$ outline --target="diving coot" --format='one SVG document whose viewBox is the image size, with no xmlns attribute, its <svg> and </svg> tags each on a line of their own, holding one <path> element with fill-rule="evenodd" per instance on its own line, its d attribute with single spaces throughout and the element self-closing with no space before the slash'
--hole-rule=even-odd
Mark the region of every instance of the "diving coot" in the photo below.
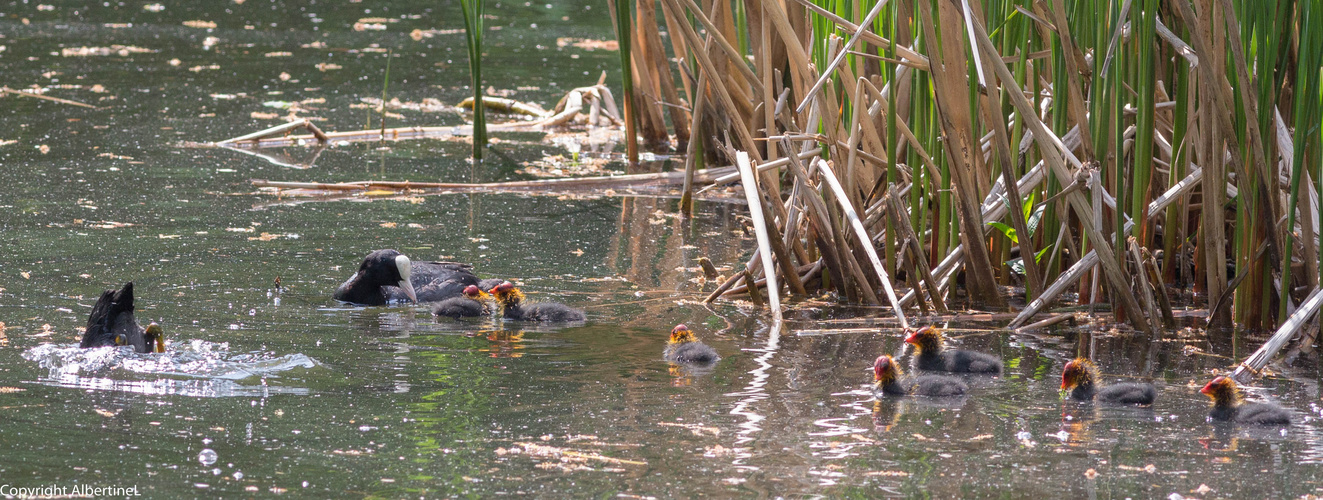
<svg viewBox="0 0 1323 500">
<path fill-rule="evenodd" d="M 671 333 L 670 338 L 664 352 L 664 358 L 673 363 L 706 365 L 714 363 L 720 359 L 718 353 L 712 348 L 702 343 L 683 323 L 675 327 Z"/>
<path fill-rule="evenodd" d="M 523 303 L 524 294 L 510 282 L 506 281 L 491 289 L 490 293 L 494 296 L 505 318 L 514 320 L 544 322 L 576 322 L 585 320 L 584 312 L 558 303 L 548 302 Z"/>
<path fill-rule="evenodd" d="M 1213 407 L 1209 414 L 1210 419 L 1216 421 L 1232 421 L 1245 424 L 1266 425 L 1277 425 L 1282 426 L 1291 424 L 1291 417 L 1287 410 L 1277 405 L 1269 403 L 1244 403 L 1242 394 L 1236 383 L 1230 378 L 1220 375 L 1204 386 L 1200 392 L 1208 396 L 1213 401 Z"/>
<path fill-rule="evenodd" d="M 992 355 L 966 350 L 943 350 L 942 332 L 933 326 L 925 326 L 917 331 L 911 332 L 904 341 L 914 346 L 916 351 L 915 360 L 918 369 L 934 371 L 985 373 L 998 374 L 1002 369 L 1002 361 Z"/>
<path fill-rule="evenodd" d="M 433 310 L 434 316 L 443 317 L 457 318 L 482 316 L 489 313 L 489 309 L 485 302 L 490 299 L 490 295 L 484 292 L 476 285 L 469 285 L 463 291 L 463 296 L 449 298 L 437 303 Z"/>
<path fill-rule="evenodd" d="M 95 304 L 89 316 L 85 331 L 80 343 L 80 348 L 88 348 L 129 345 L 133 346 L 137 353 L 165 352 L 162 330 L 160 326 L 153 322 L 145 329 L 138 324 L 134 315 L 133 282 L 128 282 L 120 290 L 105 290 Z"/>
<path fill-rule="evenodd" d="M 875 387 L 882 393 L 895 396 L 914 395 L 937 397 L 959 396 L 966 393 L 968 389 L 967 385 L 961 380 L 954 377 L 942 375 L 924 375 L 916 377 L 905 377 L 903 373 L 895 361 L 888 354 L 877 357 L 874 367 Z"/>
<path fill-rule="evenodd" d="M 1077 400 L 1088 401 L 1093 400 L 1101 403 L 1131 405 L 1151 405 L 1156 397 L 1156 390 L 1153 385 L 1146 383 L 1136 383 L 1128 382 L 1099 387 L 1096 382 L 1098 377 L 1096 368 L 1092 362 L 1082 357 L 1068 362 L 1063 369 L 1060 390 L 1070 390 L 1070 397 Z"/>
<path fill-rule="evenodd" d="M 388 303 L 409 301 L 418 302 L 435 302 L 460 295 L 468 285 L 481 285 L 480 280 L 473 274 L 471 265 L 451 262 L 413 262 L 407 257 L 394 250 L 384 249 L 372 252 L 362 262 L 359 268 L 351 278 L 337 288 L 333 296 L 336 300 L 363 305 L 384 305 Z"/>
</svg>

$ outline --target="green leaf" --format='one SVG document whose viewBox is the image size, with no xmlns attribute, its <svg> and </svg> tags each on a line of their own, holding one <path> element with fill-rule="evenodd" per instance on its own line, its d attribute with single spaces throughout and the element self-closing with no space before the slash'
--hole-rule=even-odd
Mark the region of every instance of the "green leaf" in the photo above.
<svg viewBox="0 0 1323 500">
<path fill-rule="evenodd" d="M 1052 247 L 1050 246 L 1044 248 L 1035 254 L 1035 262 L 1040 263 L 1044 257 Z"/>
<path fill-rule="evenodd" d="M 987 224 L 995 228 L 1014 243 L 1018 244 L 1018 240 L 1015 229 L 1003 223 L 994 221 L 992 222 L 988 222 Z"/>
</svg>

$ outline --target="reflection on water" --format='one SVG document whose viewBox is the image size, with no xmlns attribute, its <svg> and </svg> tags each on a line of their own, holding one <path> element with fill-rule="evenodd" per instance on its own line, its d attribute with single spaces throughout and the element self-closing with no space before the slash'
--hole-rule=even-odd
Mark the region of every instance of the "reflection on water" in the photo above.
<svg viewBox="0 0 1323 500">
<path fill-rule="evenodd" d="M 303 354 L 274 355 L 258 352 L 230 354 L 229 343 L 215 343 L 195 339 L 185 342 L 171 343 L 165 353 L 137 353 L 130 347 L 116 347 L 83 349 L 75 345 L 42 344 L 24 351 L 22 356 L 47 371 L 47 375 L 36 380 L 40 383 L 62 387 L 131 392 L 155 395 L 176 395 L 206 397 L 261 396 L 272 394 L 309 394 L 309 389 L 282 384 L 270 385 L 285 372 L 297 369 L 311 369 L 320 365 L 317 361 Z M 242 381 L 261 382 L 257 385 L 244 385 Z"/>
</svg>

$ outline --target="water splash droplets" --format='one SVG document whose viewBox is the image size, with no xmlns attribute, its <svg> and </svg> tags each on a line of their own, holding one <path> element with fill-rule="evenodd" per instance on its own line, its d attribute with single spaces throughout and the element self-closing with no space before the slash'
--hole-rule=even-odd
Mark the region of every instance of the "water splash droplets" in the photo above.
<svg viewBox="0 0 1323 500">
<path fill-rule="evenodd" d="M 218 455 L 213 449 L 207 448 L 198 453 L 198 461 L 205 466 L 209 466 L 215 464 L 218 459 Z"/>
</svg>

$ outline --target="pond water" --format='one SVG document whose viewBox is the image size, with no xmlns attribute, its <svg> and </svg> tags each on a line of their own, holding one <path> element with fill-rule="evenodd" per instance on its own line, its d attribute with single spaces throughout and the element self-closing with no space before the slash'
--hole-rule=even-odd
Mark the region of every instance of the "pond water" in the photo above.
<svg viewBox="0 0 1323 500">
<path fill-rule="evenodd" d="M 458 182 L 518 179 L 522 163 L 565 152 L 532 134 L 504 134 L 487 164 L 474 168 L 463 141 L 432 140 L 332 147 L 307 170 L 285 167 L 232 151 L 181 147 L 180 142 L 218 140 L 277 124 L 261 113 L 286 114 L 294 101 L 326 131 L 363 128 L 362 97 L 380 97 L 387 48 L 394 50 L 388 99 L 458 101 L 469 93 L 458 3 L 245 1 L 240 3 L 0 3 L 0 63 L 10 87 L 42 86 L 53 96 L 93 104 L 96 109 L 9 95 L 0 99 L 0 168 L 0 424 L 0 482 L 17 487 L 134 486 L 150 497 L 266 495 L 410 497 L 517 495 L 655 497 L 723 496 L 1086 497 L 1296 497 L 1321 491 L 1318 375 L 1294 372 L 1260 380 L 1251 397 L 1278 401 L 1292 410 L 1297 423 L 1282 432 L 1209 425 L 1200 385 L 1253 346 L 1201 338 L 1161 343 L 1080 329 L 1016 336 L 968 323 L 951 331 L 952 344 L 999 354 L 1007 363 L 1003 378 L 970 378 L 973 396 L 958 401 L 875 400 L 869 370 L 877 354 L 902 352 L 901 334 L 891 323 L 867 324 L 881 310 L 833 306 L 830 298 L 798 302 L 784 331 L 770 331 L 766 315 L 725 301 L 705 308 L 697 256 L 726 266 L 747 259 L 752 249 L 742 206 L 701 202 L 692 221 L 677 217 L 674 198 L 495 194 L 425 195 L 371 201 L 282 199 L 254 191 L 248 179 L 331 182 L 375 179 Z M 482 275 L 518 280 L 534 299 L 557 300 L 588 310 L 585 325 L 535 327 L 496 320 L 435 321 L 424 307 L 347 307 L 329 297 L 365 254 L 392 247 L 417 259 L 471 262 Z M 549 107 L 568 89 L 593 84 L 603 70 L 616 75 L 617 53 L 557 45 L 569 38 L 612 39 L 604 3 L 578 2 L 489 4 L 487 84 Z M 163 324 L 170 347 L 164 356 L 71 349 L 98 293 L 129 281 L 135 281 L 139 319 Z M 1159 402 L 1149 409 L 1103 409 L 1061 400 L 1057 390 L 1061 365 L 1078 353 L 1092 353 L 1105 374 L 1151 378 L 1159 385 Z M 671 326 L 684 321 L 724 357 L 710 372 L 671 367 L 660 357 Z M 400 111 L 387 125 L 461 124 L 460 114 Z"/>
</svg>

